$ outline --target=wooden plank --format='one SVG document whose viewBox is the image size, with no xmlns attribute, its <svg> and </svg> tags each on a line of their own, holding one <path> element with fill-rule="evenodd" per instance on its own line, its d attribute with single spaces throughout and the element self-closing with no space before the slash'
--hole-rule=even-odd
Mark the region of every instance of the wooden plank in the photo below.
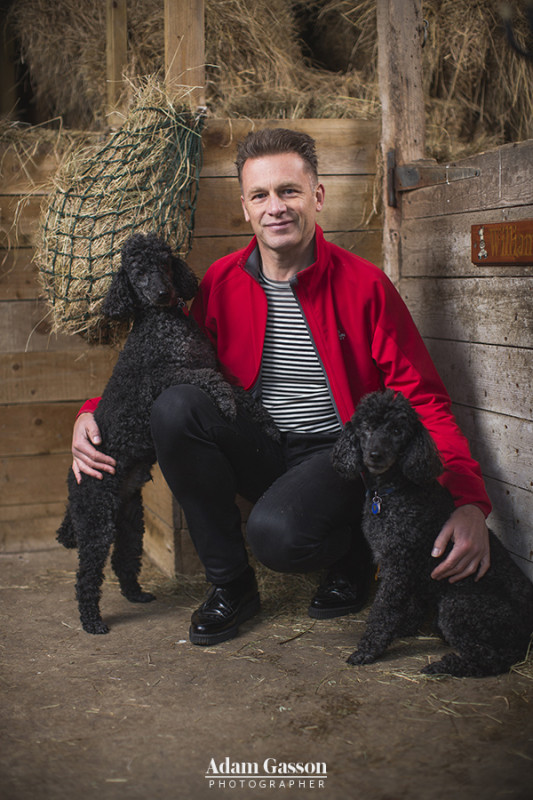
<svg viewBox="0 0 533 800">
<path fill-rule="evenodd" d="M 195 221 L 195 234 L 202 236 L 213 235 L 244 234 L 249 230 L 242 213 L 238 183 L 235 178 L 201 178 Z M 326 193 L 326 205 L 319 217 L 324 228 L 331 231 L 348 230 L 363 226 L 364 221 L 372 215 L 373 201 L 373 180 L 371 176 L 339 176 L 330 176 L 325 183 Z M 8 222 L 0 223 L 0 247 L 30 247 L 36 244 L 40 209 L 40 198 L 32 197 L 18 203 L 18 197 L 0 196 L 0 219 Z M 378 218 L 373 215 L 370 225 L 373 229 L 378 227 Z M 18 221 L 15 229 L 11 223 L 18 209 Z"/>
<path fill-rule="evenodd" d="M 58 334 L 50 333 L 51 323 L 50 310 L 44 302 L 21 300 L 23 301 L 0 302 L 0 352 L 5 353 L 44 351 L 74 351 L 81 352 L 87 349 L 87 343 L 80 335 Z"/>
<path fill-rule="evenodd" d="M 455 162 L 459 166 L 472 166 L 480 170 L 480 176 L 405 193 L 402 202 L 403 219 L 412 219 L 438 216 L 469 211 L 476 211 L 533 204 L 533 139 L 521 143 L 507 145 L 490 152 Z"/>
<path fill-rule="evenodd" d="M 0 552 L 24 552 L 61 547 L 56 540 L 56 532 L 63 518 L 65 507 L 65 502 L 46 503 L 25 503 L 21 505 L 0 506 Z"/>
<path fill-rule="evenodd" d="M 67 490 L 66 479 L 72 460 L 71 453 L 15 457 L 1 457 L 0 462 L 0 506 L 19 505 L 25 503 L 47 503 L 60 502 L 67 498 Z"/>
<path fill-rule="evenodd" d="M 236 177 L 236 170 L 234 164 L 238 142 L 251 130 L 267 127 L 288 127 L 294 130 L 306 132 L 316 140 L 320 175 L 372 175 L 376 174 L 377 144 L 380 133 L 380 122 L 376 120 L 342 119 L 293 119 L 289 120 L 273 119 L 225 119 L 209 118 L 202 133 L 203 155 L 202 177 Z M 16 148 L 0 144 L 1 194 L 25 196 L 31 192 L 40 197 L 46 194 L 52 178 L 57 170 L 60 160 L 52 145 L 45 143 L 40 144 L 30 152 L 18 153 Z"/>
<path fill-rule="evenodd" d="M 379 137 L 380 123 L 375 120 L 321 119 L 264 120 L 232 119 L 208 119 L 202 135 L 203 149 L 203 158 L 202 177 L 235 177 L 237 173 L 234 165 L 237 149 L 237 144 L 249 131 L 264 128 L 284 127 L 307 133 L 316 140 L 316 144 L 320 175 L 372 175 L 376 173 L 377 143 Z"/>
<path fill-rule="evenodd" d="M 100 395 L 111 373 L 118 354 L 110 348 L 96 347 L 79 352 L 48 352 L 0 354 L 0 403 L 10 404 L 80 400 Z"/>
<path fill-rule="evenodd" d="M 195 235 L 200 236 L 243 235 L 251 231 L 244 219 L 238 185 L 236 179 L 220 178 L 201 179 L 195 221 Z M 326 199 L 324 208 L 318 217 L 318 221 L 326 232 L 350 230 L 361 227 L 372 211 L 373 181 L 366 176 L 333 176 L 325 183 Z M 371 228 L 379 227 L 377 218 L 373 217 L 370 223 Z"/>
<path fill-rule="evenodd" d="M 391 152 L 397 165 L 412 162 L 425 158 L 425 117 L 421 59 L 421 33 L 422 27 L 421 0 L 405 0 L 402 4 L 391 0 L 377 0 L 376 11 L 378 50 L 377 66 L 382 113 L 381 154 L 382 164 L 387 165 Z M 388 182 L 385 178 L 383 185 L 383 265 L 386 273 L 396 285 L 401 276 L 401 256 L 399 247 L 401 234 L 402 214 L 401 208 L 390 199 Z"/>
<path fill-rule="evenodd" d="M 382 108 L 382 152 L 385 157 L 389 149 L 396 149 L 397 163 L 402 164 L 425 158 L 425 119 L 424 94 L 422 82 L 421 35 L 423 24 L 420 0 L 405 0 L 401 3 L 391 0 L 376 0 L 378 50 L 378 70 L 380 97 Z"/>
<path fill-rule="evenodd" d="M 493 480 L 489 478 L 486 482 L 487 490 L 493 504 L 493 510 L 488 519 L 488 524 L 499 537 L 509 551 L 519 557 L 517 561 L 526 574 L 533 580 L 533 532 L 532 497 L 531 493 L 508 484 Z"/>
<path fill-rule="evenodd" d="M 477 409 L 454 405 L 453 410 L 459 426 L 469 441 L 474 458 L 478 461 L 485 476 L 531 492 L 533 483 L 533 421 L 525 419 L 520 419 Z"/>
<path fill-rule="evenodd" d="M 473 264 L 470 257 L 470 230 L 472 225 L 505 221 L 519 221 L 533 216 L 533 205 L 503 209 L 493 209 L 419 219 L 405 220 L 402 225 L 402 277 L 492 277 L 499 276 L 512 277 L 533 275 L 533 266 L 503 267 Z"/>
<path fill-rule="evenodd" d="M 459 404 L 489 411 L 493 411 L 520 418 L 527 417 L 533 418 L 533 396 L 531 392 L 531 381 L 533 373 L 533 351 L 519 348 L 432 339 L 426 339 L 426 345 L 453 401 Z"/>
<path fill-rule="evenodd" d="M 32 248 L 16 248 L 9 251 L 0 251 L 0 301 L 11 300 L 22 300 L 35 299 L 39 296 L 40 290 L 38 285 L 37 268 L 32 262 L 34 252 Z"/>
<path fill-rule="evenodd" d="M 204 25 L 204 0 L 164 0 L 165 69 L 165 81 L 167 90 L 171 92 L 174 86 L 182 94 L 184 86 L 191 87 L 191 99 L 194 105 L 205 105 L 205 48 Z"/>
<path fill-rule="evenodd" d="M 467 341 L 488 344 L 533 348 L 532 278 L 492 279 L 450 279 L 429 280 L 407 279 L 402 281 L 401 292 L 423 337 Z"/>
<path fill-rule="evenodd" d="M 152 471 L 152 480 L 147 483 L 143 489 L 143 495 L 145 507 L 150 508 L 154 514 L 170 526 L 174 525 L 174 502 L 173 497 L 164 479 L 158 464 L 155 464 Z"/>
<path fill-rule="evenodd" d="M 143 542 L 143 550 L 151 561 L 167 576 L 172 577 L 176 574 L 176 565 L 175 542 L 176 534 L 172 525 L 163 520 L 156 514 L 152 510 L 149 506 L 145 506 L 145 534 Z"/>
<path fill-rule="evenodd" d="M 122 92 L 123 84 L 123 73 L 127 66 L 127 45 L 128 41 L 127 22 L 127 0 L 106 0 L 106 69 L 107 101 L 109 108 L 109 112 L 113 112 Z"/>
<path fill-rule="evenodd" d="M 76 402 L 66 402 L 64 403 L 44 403 L 0 406 L 0 452 L 2 456 L 44 454 L 69 452 L 71 447 L 72 428 L 80 403 Z"/>
</svg>

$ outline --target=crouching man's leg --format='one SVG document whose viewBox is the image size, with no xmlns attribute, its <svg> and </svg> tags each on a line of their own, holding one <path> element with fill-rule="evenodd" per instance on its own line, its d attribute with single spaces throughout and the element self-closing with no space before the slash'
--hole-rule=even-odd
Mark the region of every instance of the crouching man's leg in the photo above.
<svg viewBox="0 0 533 800">
<path fill-rule="evenodd" d="M 259 597 L 254 572 L 249 565 L 241 528 L 241 515 L 235 501 L 237 492 L 254 502 L 284 470 L 284 460 L 280 445 L 267 436 L 245 412 L 240 411 L 235 422 L 230 422 L 222 416 L 206 393 L 193 385 L 179 385 L 167 389 L 155 402 L 152 413 L 152 434 L 160 467 L 170 488 L 185 514 L 190 534 L 206 573 L 206 578 L 212 585 L 204 602 L 193 614 L 189 635 L 192 642 L 201 645 L 215 644 L 237 636 L 239 625 L 259 611 Z"/>
<path fill-rule="evenodd" d="M 286 459 L 289 467 L 285 473 L 277 479 L 253 508 L 247 524 L 247 535 L 250 546 L 259 561 L 276 571 L 297 573 L 325 570 L 325 577 L 311 601 L 308 612 L 311 617 L 318 619 L 337 617 L 360 610 L 367 601 L 373 572 L 371 555 L 360 528 L 364 490 L 360 480 L 346 481 L 332 469 L 330 457 L 332 437 L 289 435 L 286 440 Z"/>
</svg>

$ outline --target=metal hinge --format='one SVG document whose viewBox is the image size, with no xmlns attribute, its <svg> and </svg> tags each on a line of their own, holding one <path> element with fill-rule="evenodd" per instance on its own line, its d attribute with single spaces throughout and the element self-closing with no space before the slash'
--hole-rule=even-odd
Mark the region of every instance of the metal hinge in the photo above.
<svg viewBox="0 0 533 800">
<path fill-rule="evenodd" d="M 455 181 L 468 179 L 480 176 L 481 170 L 474 167 L 458 167 L 450 164 L 442 165 L 431 160 L 415 162 L 408 164 L 396 165 L 395 150 L 390 150 L 387 154 L 387 194 L 389 206 L 397 207 L 397 192 L 411 191 L 419 188 L 442 184 L 447 184 Z"/>
</svg>

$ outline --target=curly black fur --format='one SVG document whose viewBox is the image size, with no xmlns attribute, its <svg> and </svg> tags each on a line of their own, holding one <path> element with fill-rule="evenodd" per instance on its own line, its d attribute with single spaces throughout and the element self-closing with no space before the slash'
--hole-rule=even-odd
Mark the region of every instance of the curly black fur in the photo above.
<svg viewBox="0 0 533 800">
<path fill-rule="evenodd" d="M 445 641 L 457 650 L 424 668 L 423 673 L 478 677 L 503 673 L 525 656 L 533 629 L 533 586 L 511 558 L 496 536 L 490 531 L 491 565 L 485 576 L 476 582 L 472 575 L 456 583 L 429 577 L 438 562 L 430 556 L 435 539 L 455 507 L 451 495 L 436 479 L 443 469 L 435 446 L 417 414 L 403 395 L 387 391 L 373 393 L 364 397 L 339 439 L 332 456 L 334 466 L 346 479 L 362 472 L 369 488 L 363 521 L 363 529 L 379 568 L 379 585 L 366 627 L 357 649 L 348 659 L 349 663 L 359 665 L 375 662 L 397 635 L 415 634 L 429 607 L 437 611 L 437 626 Z"/>
<path fill-rule="evenodd" d="M 245 407 L 274 439 L 280 435 L 267 411 L 241 388 L 229 386 L 219 371 L 215 352 L 207 338 L 183 309 L 185 300 L 192 299 L 197 289 L 197 280 L 185 262 L 174 256 L 168 246 L 154 234 L 135 234 L 126 241 L 121 254 L 121 267 L 114 277 L 103 307 L 104 313 L 111 319 L 133 319 L 133 326 L 95 413 L 95 418 L 102 435 L 102 449 L 117 461 L 115 475 L 104 473 L 102 481 L 85 475 L 79 486 L 71 469 L 68 477 L 69 499 L 65 517 L 57 535 L 58 541 L 67 547 L 77 547 L 79 558 L 76 592 L 82 626 L 88 633 L 106 633 L 108 628 L 101 618 L 99 604 L 104 565 L 113 542 L 112 566 L 119 580 L 122 593 L 130 602 L 147 602 L 154 599 L 153 595 L 143 592 L 138 582 L 141 561 L 144 526 L 141 488 L 149 478 L 156 457 L 150 431 L 150 416 L 153 403 L 164 389 L 177 384 L 195 384 L 208 393 L 222 414 L 230 420 L 236 418 L 237 406 Z"/>
</svg>

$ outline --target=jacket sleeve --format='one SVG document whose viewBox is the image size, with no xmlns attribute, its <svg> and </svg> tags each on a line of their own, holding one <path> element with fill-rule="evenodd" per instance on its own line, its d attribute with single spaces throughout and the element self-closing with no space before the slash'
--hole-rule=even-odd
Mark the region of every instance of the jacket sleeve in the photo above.
<svg viewBox="0 0 533 800">
<path fill-rule="evenodd" d="M 452 413 L 450 398 L 405 304 L 393 285 L 386 279 L 381 284 L 374 306 L 376 315 L 373 328 L 372 354 L 381 372 L 385 387 L 401 392 L 408 398 L 432 436 L 441 456 L 444 466 L 441 483 L 449 489 L 457 506 L 473 504 L 479 507 L 486 516 L 491 512 L 491 505 L 484 483 L 479 465 L 472 457 L 467 439 L 460 430 Z"/>
<path fill-rule="evenodd" d="M 97 397 L 88 400 L 82 405 L 77 414 L 77 417 L 84 413 L 94 413 L 99 404 L 101 397 Z"/>
</svg>

